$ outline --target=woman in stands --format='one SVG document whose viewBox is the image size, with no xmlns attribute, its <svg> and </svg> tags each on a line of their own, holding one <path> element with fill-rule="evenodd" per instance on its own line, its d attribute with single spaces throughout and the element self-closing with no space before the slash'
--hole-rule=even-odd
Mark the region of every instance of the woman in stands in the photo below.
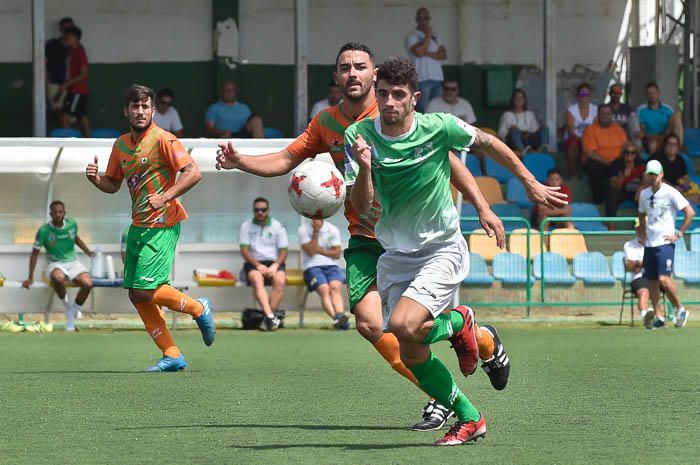
<svg viewBox="0 0 700 465">
<path fill-rule="evenodd" d="M 612 162 L 610 166 L 610 188 L 606 199 L 605 206 L 606 216 L 611 217 L 616 216 L 619 204 L 625 201 L 633 201 L 636 207 L 640 189 L 641 190 L 645 167 L 646 163 L 642 160 L 638 146 L 632 142 L 626 142 L 622 147 L 619 157 Z"/>
<path fill-rule="evenodd" d="M 664 138 L 662 144 L 662 150 L 653 155 L 651 159 L 658 160 L 662 165 L 664 172 L 664 181 L 674 187 L 679 191 L 687 198 L 689 202 L 696 204 L 700 203 L 700 189 L 696 183 L 690 180 L 687 166 L 684 159 L 680 156 L 680 139 L 675 133 L 669 133 Z"/>
<path fill-rule="evenodd" d="M 569 167 L 569 175 L 577 178 L 579 173 L 578 169 L 582 153 L 582 149 L 581 138 L 586 128 L 592 124 L 597 114 L 597 105 L 590 103 L 591 87 L 588 83 L 582 83 L 577 88 L 576 98 L 577 102 L 569 106 L 565 116 L 566 120 L 565 133 L 562 143 L 567 154 L 567 158 Z"/>
<path fill-rule="evenodd" d="M 512 94 L 509 105 L 509 110 L 504 113 L 500 120 L 498 131 L 498 137 L 504 141 L 520 158 L 530 149 L 539 150 L 543 147 L 549 152 L 549 148 L 545 146 L 548 142 L 548 132 L 544 126 L 540 126 L 533 112 L 527 109 L 527 95 L 522 89 L 516 89 Z"/>
</svg>

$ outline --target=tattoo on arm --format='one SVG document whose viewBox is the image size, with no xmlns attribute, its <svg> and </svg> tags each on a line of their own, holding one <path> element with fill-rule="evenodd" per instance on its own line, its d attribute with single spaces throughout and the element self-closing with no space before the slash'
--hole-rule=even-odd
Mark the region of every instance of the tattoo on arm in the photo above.
<svg viewBox="0 0 700 465">
<path fill-rule="evenodd" d="M 181 173 L 189 171 L 193 169 L 193 164 L 191 163 L 189 163 L 180 170 Z"/>
<path fill-rule="evenodd" d="M 475 140 L 473 146 L 474 148 L 478 148 L 483 150 L 487 150 L 493 147 L 493 136 L 475 127 Z"/>
</svg>

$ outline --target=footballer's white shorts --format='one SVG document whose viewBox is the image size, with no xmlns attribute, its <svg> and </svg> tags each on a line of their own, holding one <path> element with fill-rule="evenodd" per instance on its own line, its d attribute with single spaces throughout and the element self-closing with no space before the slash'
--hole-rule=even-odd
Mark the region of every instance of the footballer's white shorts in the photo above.
<svg viewBox="0 0 700 465">
<path fill-rule="evenodd" d="M 69 280 L 73 280 L 81 274 L 89 271 L 82 263 L 76 260 L 69 262 L 52 262 L 47 266 L 46 273 L 47 279 L 51 273 L 54 269 L 58 269 L 64 273 L 68 278 Z"/>
<path fill-rule="evenodd" d="M 452 308 L 454 299 L 459 290 L 461 284 L 468 274 L 469 268 L 469 255 L 467 243 L 460 232 L 449 243 L 433 245 L 416 252 L 406 253 L 387 251 L 379 259 L 377 267 L 377 285 L 382 301 L 384 325 L 388 323 L 390 316 L 401 297 L 407 297 L 417 302 L 426 308 L 434 318 L 446 309 Z"/>
</svg>

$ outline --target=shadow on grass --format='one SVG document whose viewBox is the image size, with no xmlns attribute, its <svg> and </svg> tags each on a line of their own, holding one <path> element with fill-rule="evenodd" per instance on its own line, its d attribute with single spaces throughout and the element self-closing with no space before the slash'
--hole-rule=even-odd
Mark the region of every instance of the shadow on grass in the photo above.
<svg viewBox="0 0 700 465">
<path fill-rule="evenodd" d="M 24 371 L 12 372 L 11 374 L 21 375 L 32 374 L 148 374 L 141 371 L 113 370 L 40 370 L 38 371 Z"/>
<path fill-rule="evenodd" d="M 128 427 L 114 428 L 117 430 L 128 431 L 132 430 L 167 429 L 202 428 L 220 428 L 225 429 L 229 428 L 254 429 L 291 429 L 329 431 L 409 431 L 408 427 L 384 426 L 360 425 L 333 425 L 311 424 L 195 424 L 191 425 L 176 425 L 168 426 L 160 425 L 154 426 Z"/>
<path fill-rule="evenodd" d="M 375 444 L 361 443 L 357 444 L 347 443 L 313 443 L 311 444 L 292 444 L 248 445 L 250 446 L 234 445 L 228 446 L 229 448 L 250 450 L 259 451 L 314 448 L 335 449 L 351 451 L 366 450 L 387 450 L 413 448 L 432 448 L 436 447 L 430 443 L 408 443 L 386 444 Z"/>
</svg>

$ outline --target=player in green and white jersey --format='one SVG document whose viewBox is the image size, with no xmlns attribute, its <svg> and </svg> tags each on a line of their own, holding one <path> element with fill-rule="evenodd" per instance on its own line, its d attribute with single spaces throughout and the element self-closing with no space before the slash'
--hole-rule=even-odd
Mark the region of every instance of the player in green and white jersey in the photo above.
<svg viewBox="0 0 700 465">
<path fill-rule="evenodd" d="M 46 250 L 49 263 L 46 270 L 46 274 L 50 280 L 53 288 L 66 309 L 66 331 L 75 331 L 74 317 L 82 317 L 81 309 L 92 288 L 92 280 L 87 269 L 76 257 L 75 249 L 76 245 L 91 258 L 94 254 L 79 236 L 77 222 L 72 218 L 65 218 L 65 204 L 57 199 L 50 204 L 50 213 L 51 221 L 41 226 L 36 234 L 32 253 L 30 257 L 28 278 L 22 283 L 22 287 L 29 288 L 32 284 L 38 256 L 43 246 Z M 70 281 L 80 287 L 73 304 L 69 301 L 66 291 L 66 285 Z"/>
<path fill-rule="evenodd" d="M 450 166 L 448 155 L 450 150 L 460 151 L 474 145 L 497 159 L 508 159 L 527 183 L 536 182 L 505 144 L 451 115 L 441 113 L 424 115 L 413 111 L 419 97 L 415 67 L 406 58 L 392 58 L 378 68 L 376 94 L 381 116 L 355 123 L 345 131 L 347 157 L 346 178 L 352 187 L 350 195 L 354 206 L 361 214 L 367 212 L 376 196 L 382 207 L 382 214 L 376 226 L 377 238 L 386 251 L 380 258 L 377 267 L 377 285 L 385 311 L 387 330 L 395 334 L 399 341 L 402 361 L 414 374 L 423 390 L 456 413 L 458 421 L 436 445 L 457 445 L 483 437 L 486 430 L 484 418 L 459 389 L 450 371 L 430 350 L 430 344 L 449 338 L 455 348 L 462 373 L 466 376 L 475 372 L 481 348 L 476 339 L 479 329 L 475 322 L 473 310 L 463 305 L 443 314 L 444 309 L 450 307 L 469 268 L 468 248 L 459 227 L 459 215 L 452 201 L 449 188 Z M 491 336 L 491 356 L 485 360 L 484 368 L 496 389 L 504 389 L 508 375 L 509 359 L 494 327 L 484 326 L 480 329 Z M 537 186 L 535 200 L 547 204 L 565 203 L 556 189 Z"/>
</svg>

